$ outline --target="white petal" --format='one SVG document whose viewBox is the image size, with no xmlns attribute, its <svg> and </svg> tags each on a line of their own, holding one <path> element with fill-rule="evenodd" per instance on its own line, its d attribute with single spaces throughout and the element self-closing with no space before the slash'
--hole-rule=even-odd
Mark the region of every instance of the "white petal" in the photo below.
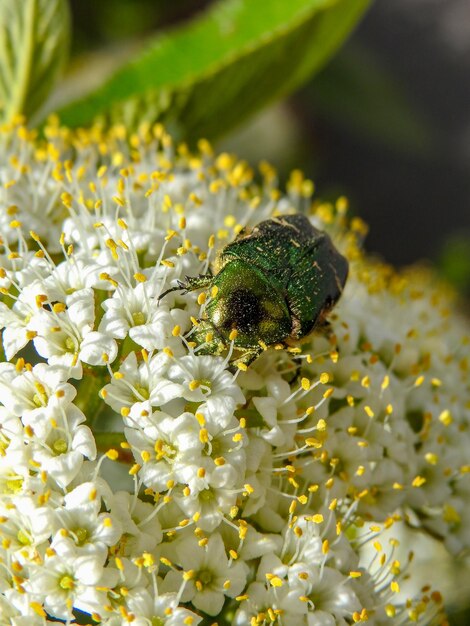
<svg viewBox="0 0 470 626">
<path fill-rule="evenodd" d="M 84 456 L 92 460 L 96 459 L 96 443 L 92 432 L 89 427 L 82 425 L 77 427 L 74 433 L 72 441 L 72 449 L 78 452 Z"/>
<path fill-rule="evenodd" d="M 117 344 L 115 340 L 107 335 L 94 331 L 88 333 L 82 342 L 79 355 L 80 360 L 90 365 L 105 365 L 107 362 L 112 363 L 115 359 L 117 355 Z M 102 357 L 106 355 L 105 359 Z"/>
</svg>

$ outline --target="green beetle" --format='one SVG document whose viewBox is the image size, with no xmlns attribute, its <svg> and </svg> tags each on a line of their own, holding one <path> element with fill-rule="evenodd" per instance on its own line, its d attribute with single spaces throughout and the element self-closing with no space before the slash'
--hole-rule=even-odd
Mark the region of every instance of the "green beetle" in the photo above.
<svg viewBox="0 0 470 626">
<path fill-rule="evenodd" d="M 311 333 L 322 321 L 341 296 L 348 274 L 348 261 L 335 248 L 328 234 L 315 228 L 304 215 L 294 214 L 272 218 L 260 223 L 251 230 L 243 229 L 234 240 L 222 249 L 216 258 L 215 273 L 188 278 L 164 293 L 160 299 L 171 291 L 181 289 L 186 292 L 203 288 L 208 289 L 206 312 L 190 338 L 202 346 L 198 352 L 206 354 L 221 354 L 234 340 L 234 347 L 241 355 L 234 362 L 243 369 L 255 360 L 263 350 L 272 345 L 291 346 Z"/>
</svg>

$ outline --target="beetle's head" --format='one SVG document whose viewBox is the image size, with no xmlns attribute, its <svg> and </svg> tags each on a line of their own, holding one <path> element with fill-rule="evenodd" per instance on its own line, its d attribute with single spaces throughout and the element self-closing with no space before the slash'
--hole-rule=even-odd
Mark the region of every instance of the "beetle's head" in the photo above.
<svg viewBox="0 0 470 626">
<path fill-rule="evenodd" d="M 236 259 L 227 263 L 214 279 L 213 284 L 218 290 L 214 298 L 208 303 L 207 314 L 212 323 L 226 342 L 233 328 L 237 330 L 236 346 L 243 347 L 257 347 L 261 342 L 267 345 L 283 341 L 290 333 L 292 324 L 290 314 L 283 296 L 269 276 L 257 268 L 243 261 Z"/>
</svg>

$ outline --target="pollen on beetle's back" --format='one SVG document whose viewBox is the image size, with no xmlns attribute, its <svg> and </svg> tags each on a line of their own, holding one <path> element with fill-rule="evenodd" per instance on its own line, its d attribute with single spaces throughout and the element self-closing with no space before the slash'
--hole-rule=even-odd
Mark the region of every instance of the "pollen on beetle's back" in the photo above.
<svg viewBox="0 0 470 626">
<path fill-rule="evenodd" d="M 217 295 L 209 304 L 207 308 L 208 315 L 212 322 L 221 333 L 228 335 L 235 327 L 239 333 L 235 345 L 258 345 L 260 339 L 269 344 L 283 340 L 290 332 L 290 315 L 282 295 L 270 278 L 257 268 L 241 260 L 237 259 L 227 263 L 214 279 L 214 285 L 218 287 Z"/>
</svg>

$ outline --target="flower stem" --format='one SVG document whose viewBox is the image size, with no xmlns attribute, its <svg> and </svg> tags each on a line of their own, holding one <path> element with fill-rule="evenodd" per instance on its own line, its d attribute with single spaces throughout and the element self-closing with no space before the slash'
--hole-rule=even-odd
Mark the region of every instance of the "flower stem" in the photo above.
<svg viewBox="0 0 470 626">
<path fill-rule="evenodd" d="M 98 373 L 96 368 L 84 366 L 83 376 L 77 387 L 77 397 L 75 401 L 76 406 L 84 413 L 87 419 L 87 423 L 92 427 L 96 423 L 99 416 L 107 407 L 100 396 L 99 393 L 105 382 L 104 377 Z"/>
</svg>

